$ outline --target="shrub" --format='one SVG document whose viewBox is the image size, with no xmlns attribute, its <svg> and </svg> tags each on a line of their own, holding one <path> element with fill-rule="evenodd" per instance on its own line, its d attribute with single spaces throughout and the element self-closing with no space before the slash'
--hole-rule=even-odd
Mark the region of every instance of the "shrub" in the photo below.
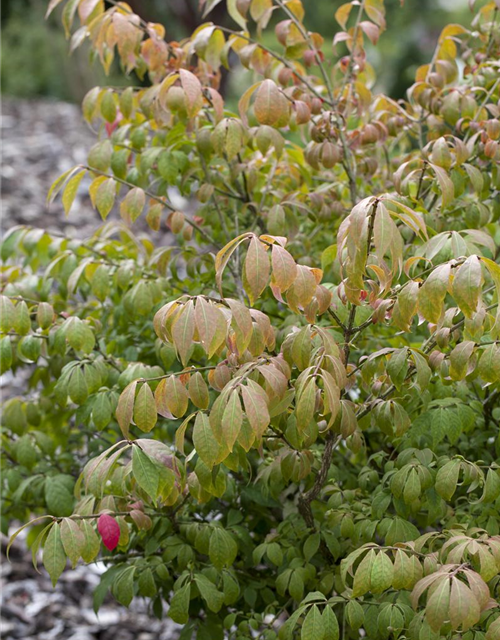
<svg viewBox="0 0 500 640">
<path fill-rule="evenodd" d="M 10 229 L 3 242 L 1 367 L 26 376 L 26 393 L 4 404 L 4 531 L 10 519 L 24 520 L 34 557 L 43 545 L 43 562 L 55 585 L 66 564 L 102 559 L 108 567 L 94 596 L 97 610 L 108 590 L 126 607 L 135 596 L 151 599 L 153 611 L 183 625 L 182 637 L 329 640 L 337 638 L 500 638 L 498 595 L 500 564 L 499 386 L 500 380 L 499 155 L 498 2 L 477 6 L 471 29 L 453 24 L 443 30 L 430 63 L 420 68 L 404 102 L 372 92 L 374 80 L 364 44 L 376 43 L 385 26 L 383 0 L 350 1 L 337 9 L 333 62 L 319 34 L 307 32 L 301 0 L 227 0 L 235 31 L 204 22 L 187 41 L 166 43 L 161 25 L 144 23 L 125 3 L 71 0 L 63 4 L 63 24 L 69 35 L 76 11 L 82 24 L 72 36 L 72 48 L 87 38 L 106 69 L 118 55 L 124 70 L 150 82 L 149 88 L 93 88 L 83 101 L 83 116 L 99 130 L 99 142 L 89 151 L 88 161 L 55 180 L 48 200 L 60 193 L 67 212 L 85 175 L 90 178 L 91 201 L 105 222 L 89 240 L 69 239 L 26 227 Z M 240 97 L 237 114 L 228 109 L 217 89 L 222 73 L 237 62 L 254 73 L 256 82 Z M 141 215 L 155 232 L 166 222 L 176 244 L 156 247 L 148 236 L 130 230 Z M 180 212 L 172 203 L 176 192 L 197 205 Z M 275 28 L 275 48 L 259 44 L 260 33 Z M 107 219 L 117 200 L 122 221 Z M 218 3 L 211 0 L 204 5 L 205 15 Z"/>
</svg>

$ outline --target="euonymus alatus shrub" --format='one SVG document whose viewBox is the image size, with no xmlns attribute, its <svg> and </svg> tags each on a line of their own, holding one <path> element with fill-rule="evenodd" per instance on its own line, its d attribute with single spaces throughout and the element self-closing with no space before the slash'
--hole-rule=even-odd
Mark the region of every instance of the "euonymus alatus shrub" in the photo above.
<svg viewBox="0 0 500 640">
<path fill-rule="evenodd" d="M 60 195 L 67 212 L 85 177 L 93 204 L 105 222 L 91 238 L 72 240 L 27 227 L 12 228 L 3 240 L 1 364 L 25 381 L 25 393 L 4 403 L 2 528 L 14 519 L 25 523 L 34 559 L 43 547 L 43 564 L 55 583 L 67 565 L 103 559 L 108 568 L 94 596 L 97 610 L 109 590 L 125 606 L 135 597 L 149 598 L 156 616 L 164 613 L 183 626 L 182 638 L 337 639 L 386 638 L 494 640 L 500 637 L 499 579 L 500 565 L 500 311 L 500 226 L 499 76 L 500 24 L 498 2 L 471 3 L 472 25 L 445 27 L 428 64 L 420 68 L 404 102 L 374 92 L 375 77 L 364 47 L 376 44 L 385 27 L 383 0 L 355 0 L 331 10 L 339 28 L 332 45 L 307 29 L 301 0 L 227 0 L 232 29 L 209 22 L 216 0 L 201 2 L 207 21 L 183 42 L 164 42 L 162 25 L 143 22 L 126 3 L 97 0 L 51 0 L 49 11 L 62 8 L 62 22 L 74 48 L 87 39 L 106 70 L 117 57 L 125 73 L 135 72 L 146 88 L 94 88 L 85 98 L 82 112 L 99 137 L 86 162 L 55 180 L 48 200 Z M 227 68 L 246 68 L 253 81 L 233 109 L 217 89 Z M 168 227 L 176 243 L 163 247 L 133 229 L 142 215 L 153 231 Z M 171 203 L 175 191 L 198 204 L 187 215 Z"/>
</svg>

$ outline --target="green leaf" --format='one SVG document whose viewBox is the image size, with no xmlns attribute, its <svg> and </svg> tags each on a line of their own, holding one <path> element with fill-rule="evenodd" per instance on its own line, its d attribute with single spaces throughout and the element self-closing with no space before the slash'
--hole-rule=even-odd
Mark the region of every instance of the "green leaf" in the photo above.
<svg viewBox="0 0 500 640">
<path fill-rule="evenodd" d="M 147 383 L 143 383 L 136 397 L 134 407 L 134 421 L 141 431 L 148 433 L 153 429 L 157 421 L 157 414 L 155 401 L 151 389 Z"/>
<path fill-rule="evenodd" d="M 324 632 L 323 640 L 339 640 L 340 631 L 338 621 L 333 610 L 331 606 L 327 605 L 323 611 L 322 617 Z"/>
<path fill-rule="evenodd" d="M 436 492 L 445 500 L 449 501 L 455 492 L 457 486 L 460 468 L 460 461 L 456 459 L 452 459 L 439 469 L 436 475 L 435 486 Z"/>
<path fill-rule="evenodd" d="M 187 390 L 177 376 L 171 376 L 166 379 L 165 387 L 165 391 L 167 399 L 167 406 L 174 417 L 181 418 L 186 413 L 188 406 L 188 401 L 189 399 Z"/>
<path fill-rule="evenodd" d="M 202 597 L 205 601 L 209 609 L 215 613 L 219 612 L 224 602 L 224 596 L 208 578 L 202 574 L 195 574 L 195 581 Z"/>
<path fill-rule="evenodd" d="M 136 187 L 129 191 L 121 203 L 120 208 L 120 216 L 127 222 L 135 222 L 142 212 L 145 205 L 145 194 L 142 188 Z"/>
<path fill-rule="evenodd" d="M 354 579 L 352 597 L 357 597 L 363 595 L 370 590 L 372 569 L 376 556 L 374 549 L 370 549 L 358 566 L 354 575 Z"/>
<path fill-rule="evenodd" d="M 219 457 L 220 447 L 212 431 L 208 417 L 203 413 L 199 412 L 196 417 L 193 432 L 193 443 L 198 454 L 205 464 L 211 469 L 216 463 Z"/>
<path fill-rule="evenodd" d="M 55 521 L 49 532 L 45 542 L 43 553 L 43 564 L 49 575 L 53 586 L 55 586 L 59 578 L 66 566 L 66 556 L 61 538 L 60 525 Z"/>
<path fill-rule="evenodd" d="M 237 8 L 237 4 L 236 0 L 227 0 L 227 10 L 231 18 L 240 26 L 242 30 L 246 30 L 246 21 Z M 212 2 L 212 6 L 216 6 L 213 4 Z"/>
<path fill-rule="evenodd" d="M 370 584 L 370 591 L 375 594 L 381 593 L 387 589 L 392 585 L 394 569 L 392 562 L 386 553 L 382 551 L 378 552 L 371 569 Z"/>
<path fill-rule="evenodd" d="M 117 112 L 117 105 L 115 100 L 115 96 L 112 90 L 106 90 L 103 94 L 101 99 L 100 106 L 100 110 L 103 117 L 107 122 L 112 123 L 116 120 Z"/>
<path fill-rule="evenodd" d="M 81 556 L 85 563 L 89 563 L 95 560 L 100 551 L 101 543 L 91 523 L 87 520 L 83 520 L 80 522 L 84 538 L 84 544 L 81 552 Z"/>
<path fill-rule="evenodd" d="M 82 179 L 86 173 L 86 169 L 77 174 L 72 177 L 67 183 L 62 196 L 62 203 L 66 214 L 68 216 L 73 203 L 78 190 L 78 188 Z"/>
<path fill-rule="evenodd" d="M 317 552 L 319 548 L 320 544 L 320 532 L 315 533 L 310 535 L 306 540 L 303 549 L 304 557 L 308 563 Z"/>
<path fill-rule="evenodd" d="M 112 585 L 112 592 L 117 601 L 124 606 L 128 607 L 133 599 L 134 593 L 134 577 L 136 570 L 136 566 L 128 566 L 121 572 Z"/>
<path fill-rule="evenodd" d="M 301 635 L 301 640 L 324 640 L 325 634 L 325 621 L 317 605 L 315 603 L 309 610 L 302 624 Z"/>
<path fill-rule="evenodd" d="M 471 317 L 477 308 L 481 291 L 482 279 L 482 271 L 478 256 L 472 255 L 460 266 L 453 280 L 452 294 L 458 305 L 466 317 Z"/>
<path fill-rule="evenodd" d="M 468 372 L 469 361 L 475 349 L 475 343 L 472 341 L 464 341 L 457 345 L 452 351 L 450 355 L 450 364 L 449 375 L 454 380 L 461 380 L 465 378 Z"/>
<path fill-rule="evenodd" d="M 423 317 L 430 322 L 437 323 L 443 312 L 443 304 L 446 294 L 448 288 L 451 269 L 449 264 L 444 264 L 433 270 L 420 288 L 418 294 L 418 304 L 419 310 Z"/>
<path fill-rule="evenodd" d="M 61 521 L 60 530 L 61 539 L 65 554 L 68 556 L 73 568 L 75 567 L 81 555 L 85 545 L 85 538 L 83 533 L 75 520 L 69 518 L 65 518 Z"/>
<path fill-rule="evenodd" d="M 500 477 L 499 473 L 497 469 L 490 468 L 487 473 L 482 496 L 481 500 L 484 502 L 489 503 L 495 502 L 500 495 Z"/>
<path fill-rule="evenodd" d="M 408 372 L 408 350 L 404 348 L 393 351 L 387 367 L 387 372 L 397 390 L 401 390 L 404 381 Z"/>
<path fill-rule="evenodd" d="M 229 397 L 229 399 L 222 415 L 222 429 L 221 433 L 223 441 L 231 453 L 240 431 L 243 420 L 243 415 L 238 390 L 234 390 Z"/>
<path fill-rule="evenodd" d="M 209 558 L 213 565 L 219 570 L 226 566 L 231 566 L 236 557 L 238 549 L 237 545 L 232 536 L 220 527 L 214 527 L 214 528 L 211 534 L 209 546 Z"/>
<path fill-rule="evenodd" d="M 116 181 L 110 178 L 100 183 L 95 193 L 95 205 L 103 220 L 105 220 L 113 208 L 116 196 Z"/>
<path fill-rule="evenodd" d="M 63 186 L 66 182 L 74 173 L 81 168 L 78 166 L 72 168 L 68 170 L 56 179 L 52 184 L 48 192 L 47 197 L 47 204 L 51 204 Z"/>
<path fill-rule="evenodd" d="M 170 618 L 175 622 L 179 624 L 187 624 L 189 617 L 189 607 L 191 587 L 189 582 L 175 592 L 170 603 L 170 607 L 168 613 Z"/>
<path fill-rule="evenodd" d="M 132 447 L 132 473 L 138 484 L 152 500 L 154 503 L 158 496 L 160 476 L 160 472 L 157 465 L 147 454 L 142 451 L 139 444 Z"/>
<path fill-rule="evenodd" d="M 429 164 L 436 176 L 441 190 L 442 198 L 442 207 L 444 208 L 450 204 L 454 200 L 455 192 L 453 183 L 448 174 L 443 168 L 429 162 Z"/>
<path fill-rule="evenodd" d="M 314 412 L 316 400 L 316 386 L 315 379 L 311 378 L 307 383 L 297 401 L 296 410 L 297 424 L 297 428 L 301 430 L 306 428 L 314 417 Z"/>
<path fill-rule="evenodd" d="M 153 573 L 150 568 L 146 568 L 140 573 L 138 581 L 138 586 L 139 594 L 145 597 L 153 598 L 157 593 L 157 588 Z"/>
<path fill-rule="evenodd" d="M 45 482 L 45 489 L 44 489 L 47 508 L 51 514 L 58 517 L 72 515 L 74 500 L 72 495 L 65 484 L 57 475 L 53 477 L 48 477 Z"/>
</svg>

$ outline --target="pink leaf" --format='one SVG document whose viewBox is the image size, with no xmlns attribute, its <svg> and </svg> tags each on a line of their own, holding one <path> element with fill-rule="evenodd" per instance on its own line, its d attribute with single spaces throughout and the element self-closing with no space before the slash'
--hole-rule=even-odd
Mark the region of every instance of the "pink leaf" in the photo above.
<svg viewBox="0 0 500 640">
<path fill-rule="evenodd" d="M 102 514 L 99 518 L 97 527 L 102 539 L 103 543 L 109 551 L 113 550 L 117 547 L 120 536 L 120 527 L 116 520 L 107 514 Z"/>
</svg>

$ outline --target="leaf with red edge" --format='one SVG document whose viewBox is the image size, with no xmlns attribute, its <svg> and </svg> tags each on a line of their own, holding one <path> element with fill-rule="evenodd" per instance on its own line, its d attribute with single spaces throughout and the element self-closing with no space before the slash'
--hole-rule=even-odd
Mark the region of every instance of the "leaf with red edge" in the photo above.
<svg viewBox="0 0 500 640">
<path fill-rule="evenodd" d="M 97 526 L 99 533 L 101 536 L 104 546 L 111 551 L 117 547 L 120 536 L 120 528 L 118 522 L 112 517 L 107 514 L 103 514 L 99 517 Z"/>
</svg>

